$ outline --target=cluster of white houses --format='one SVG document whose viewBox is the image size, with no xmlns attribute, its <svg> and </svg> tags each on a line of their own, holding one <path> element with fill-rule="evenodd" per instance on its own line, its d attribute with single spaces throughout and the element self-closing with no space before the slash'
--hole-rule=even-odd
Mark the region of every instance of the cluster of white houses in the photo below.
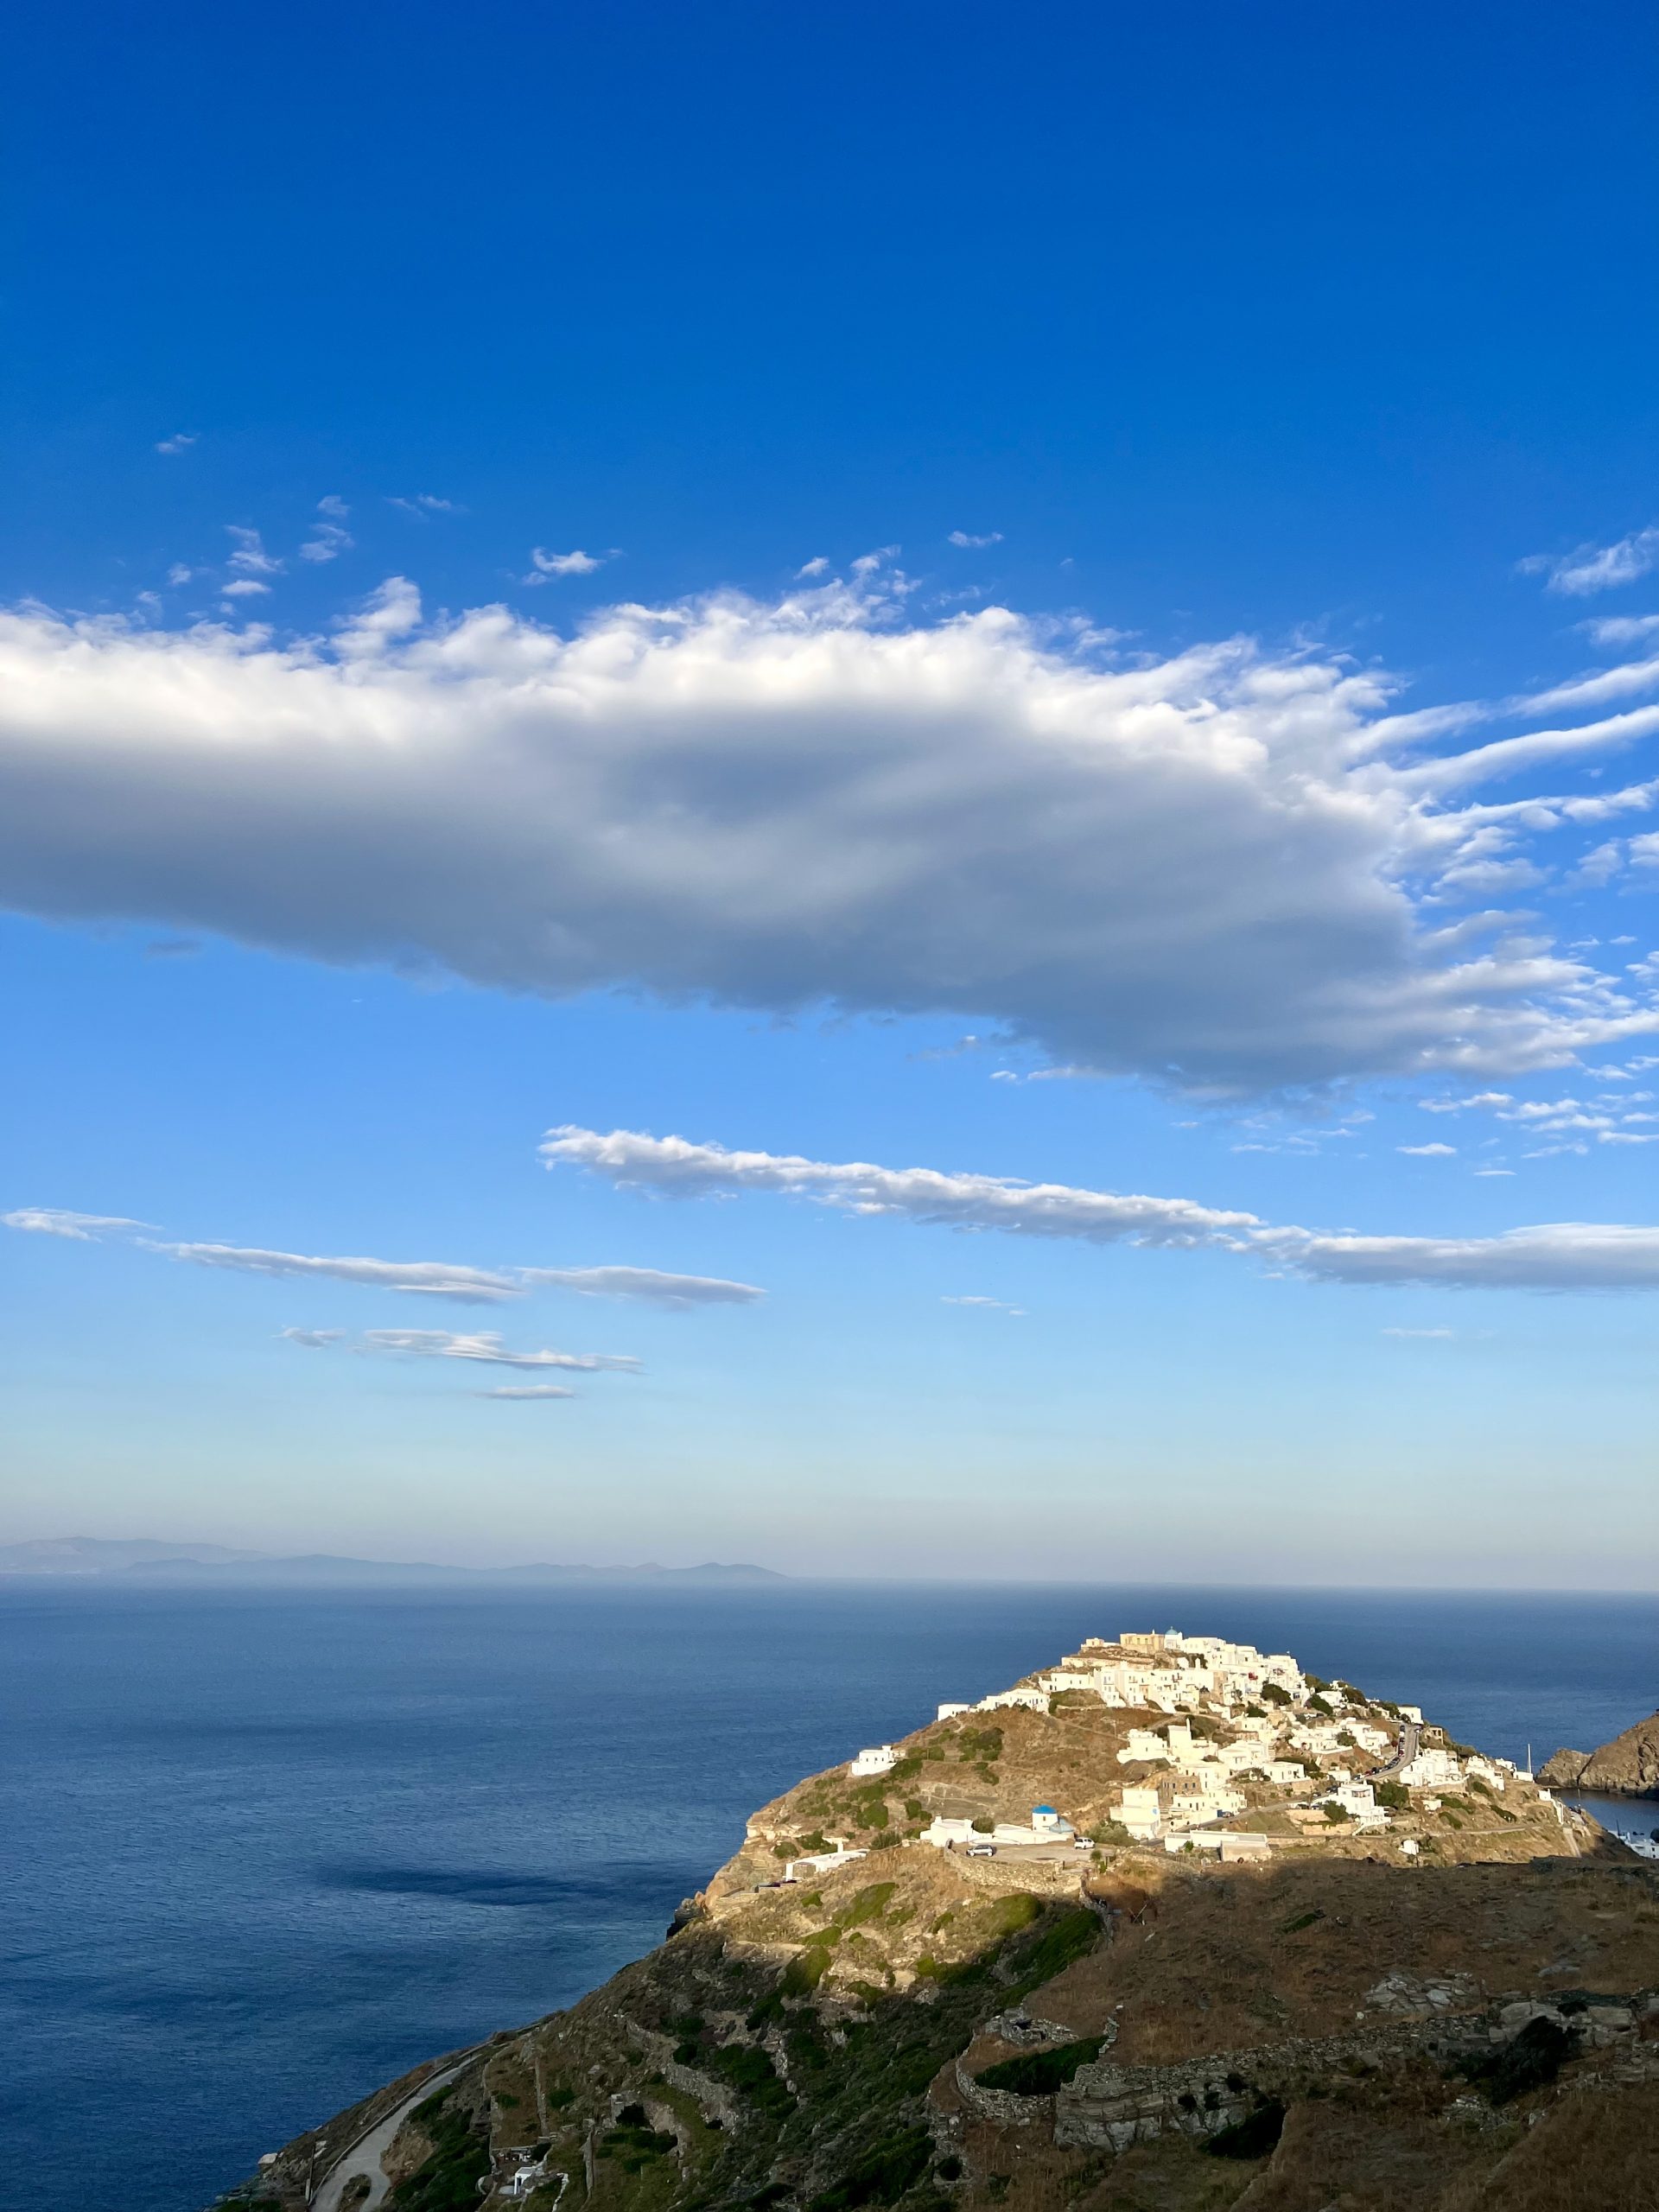
<svg viewBox="0 0 1659 2212">
<path fill-rule="evenodd" d="M 975 1702 L 939 1704 L 939 1719 L 1020 1706 L 1047 1712 L 1053 1699 L 1068 1692 L 1090 1694 L 1109 1707 L 1162 1713 L 1171 1717 L 1160 1726 L 1130 1726 L 1118 1762 L 1160 1770 L 1154 1776 L 1125 1783 L 1113 1815 L 1135 1841 L 1164 1840 L 1170 1850 L 1213 1844 L 1227 1856 L 1259 1855 L 1268 1850 L 1267 1839 L 1216 1830 L 1217 1822 L 1247 1809 L 1238 1781 L 1247 1775 L 1300 1796 L 1297 1814 L 1324 1821 L 1327 1806 L 1361 1832 L 1389 1824 L 1372 1784 L 1339 1763 L 1349 1753 L 1376 1758 L 1394 1750 L 1395 1734 L 1342 1686 L 1311 1685 L 1290 1654 L 1262 1654 L 1255 1646 L 1172 1630 L 1123 1633 L 1113 1643 L 1092 1637 L 1052 1669 Z M 940 1847 L 1014 1847 L 1068 1842 L 1076 1831 L 1052 1807 L 1033 1807 L 1029 1822 L 976 1827 L 972 1820 L 935 1817 L 922 1840 Z M 1517 1771 L 1512 1764 L 1421 1745 L 1391 1775 L 1408 1789 L 1452 1789 L 1469 1777 L 1501 1792 Z M 891 1770 L 900 1755 L 893 1745 L 861 1750 L 847 1768 L 850 1777 L 874 1779 Z M 1402 1723 L 1421 1724 L 1418 1707 L 1389 1707 Z M 1222 1719 L 1230 1732 L 1224 1741 L 1214 1731 Z"/>
</svg>

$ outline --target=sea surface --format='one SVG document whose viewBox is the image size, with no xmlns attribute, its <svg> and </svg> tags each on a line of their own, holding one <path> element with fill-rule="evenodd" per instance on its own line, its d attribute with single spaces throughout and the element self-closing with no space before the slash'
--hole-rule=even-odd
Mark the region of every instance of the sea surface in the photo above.
<svg viewBox="0 0 1659 2212">
<path fill-rule="evenodd" d="M 1599 1744 L 1659 1703 L 1659 1598 L 1086 1587 L 792 1585 L 749 1590 L 187 1592 L 0 1581 L 4 1779 L 0 1802 L 1 2200 L 37 2212 L 196 2212 L 278 2144 L 424 2057 L 565 2005 L 659 1940 L 673 1910 L 739 1843 L 747 1814 L 805 1774 L 931 1719 L 936 1703 L 1001 1688 L 1091 1634 L 1172 1624 L 1293 1650 L 1306 1667 L 1423 1707 L 1462 1739 L 1515 1758 Z M 1624 1804 L 1622 1825 L 1659 1826 L 1659 1806 Z"/>
</svg>

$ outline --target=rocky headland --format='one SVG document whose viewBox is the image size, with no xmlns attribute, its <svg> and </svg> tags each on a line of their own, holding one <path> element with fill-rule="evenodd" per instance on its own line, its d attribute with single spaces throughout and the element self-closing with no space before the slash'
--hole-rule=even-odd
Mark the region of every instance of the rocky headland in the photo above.
<svg viewBox="0 0 1659 2212">
<path fill-rule="evenodd" d="M 741 1849 L 680 1911 L 664 1944 L 570 2008 L 433 2062 L 275 2153 L 222 2204 L 270 2212 L 855 2212 L 862 2206 L 930 2212 L 1586 2212 L 1659 2206 L 1659 1874 L 1502 1759 L 1485 1758 L 1412 1709 L 1304 1675 L 1289 1656 L 1174 1633 L 1092 1641 L 1051 1669 L 805 1780 L 752 1816 Z"/>
<path fill-rule="evenodd" d="M 1548 1786 L 1602 1795 L 1659 1798 L 1659 1714 L 1658 1711 L 1588 1754 L 1564 1748 L 1557 1751 L 1541 1770 L 1539 1780 Z"/>
</svg>

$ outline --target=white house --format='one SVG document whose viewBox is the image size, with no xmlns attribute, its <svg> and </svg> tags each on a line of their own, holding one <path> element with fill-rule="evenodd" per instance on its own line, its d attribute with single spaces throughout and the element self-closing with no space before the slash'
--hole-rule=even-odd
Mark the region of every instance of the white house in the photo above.
<svg viewBox="0 0 1659 2212">
<path fill-rule="evenodd" d="M 842 1866 L 866 1858 L 868 1854 L 864 1848 L 848 1849 L 839 1847 L 831 1852 L 808 1855 L 787 1862 L 785 1870 L 785 1880 L 798 1880 L 804 1872 L 816 1874 L 832 1872 Z"/>
<path fill-rule="evenodd" d="M 1269 1781 L 1277 1787 L 1294 1788 L 1307 1780 L 1306 1769 L 1301 1763 L 1286 1758 L 1275 1758 L 1267 1763 L 1264 1770 Z"/>
<path fill-rule="evenodd" d="M 1125 1786 L 1121 1794 L 1116 1817 L 1135 1840 L 1154 1840 L 1163 1833 L 1163 1817 L 1158 1789 L 1152 1785 Z"/>
<path fill-rule="evenodd" d="M 890 1744 L 861 1750 L 847 1767 L 850 1778 L 877 1777 L 888 1772 L 898 1763 L 899 1753 Z"/>
<path fill-rule="evenodd" d="M 948 1701 L 938 1704 L 936 1719 L 941 1721 L 969 1713 L 974 1708 L 969 1703 Z"/>
<path fill-rule="evenodd" d="M 1460 1765 L 1454 1755 L 1440 1747 L 1423 1747 L 1401 1771 L 1400 1779 L 1412 1788 L 1455 1788 L 1462 1778 Z"/>
<path fill-rule="evenodd" d="M 1029 1824 L 998 1821 L 988 1829 L 976 1827 L 971 1819 L 936 1815 L 920 1840 L 938 1848 L 966 1847 L 989 1843 L 1000 1848 L 1014 1848 L 1071 1842 L 1077 1834 L 1072 1824 L 1050 1806 L 1033 1807 Z"/>
</svg>

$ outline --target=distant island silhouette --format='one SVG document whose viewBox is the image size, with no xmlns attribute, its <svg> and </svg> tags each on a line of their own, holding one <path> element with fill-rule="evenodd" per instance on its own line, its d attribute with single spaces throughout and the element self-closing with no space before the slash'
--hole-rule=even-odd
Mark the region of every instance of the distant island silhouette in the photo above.
<svg viewBox="0 0 1659 2212">
<path fill-rule="evenodd" d="M 678 1568 L 653 1563 L 599 1566 L 538 1562 L 486 1569 L 427 1562 L 396 1562 L 317 1554 L 280 1556 L 212 1544 L 81 1536 L 0 1543 L 0 1577 L 119 1579 L 123 1583 L 224 1584 L 524 1584 L 596 1583 L 753 1585 L 785 1582 L 791 1578 L 756 1564 L 710 1561 Z"/>
</svg>

